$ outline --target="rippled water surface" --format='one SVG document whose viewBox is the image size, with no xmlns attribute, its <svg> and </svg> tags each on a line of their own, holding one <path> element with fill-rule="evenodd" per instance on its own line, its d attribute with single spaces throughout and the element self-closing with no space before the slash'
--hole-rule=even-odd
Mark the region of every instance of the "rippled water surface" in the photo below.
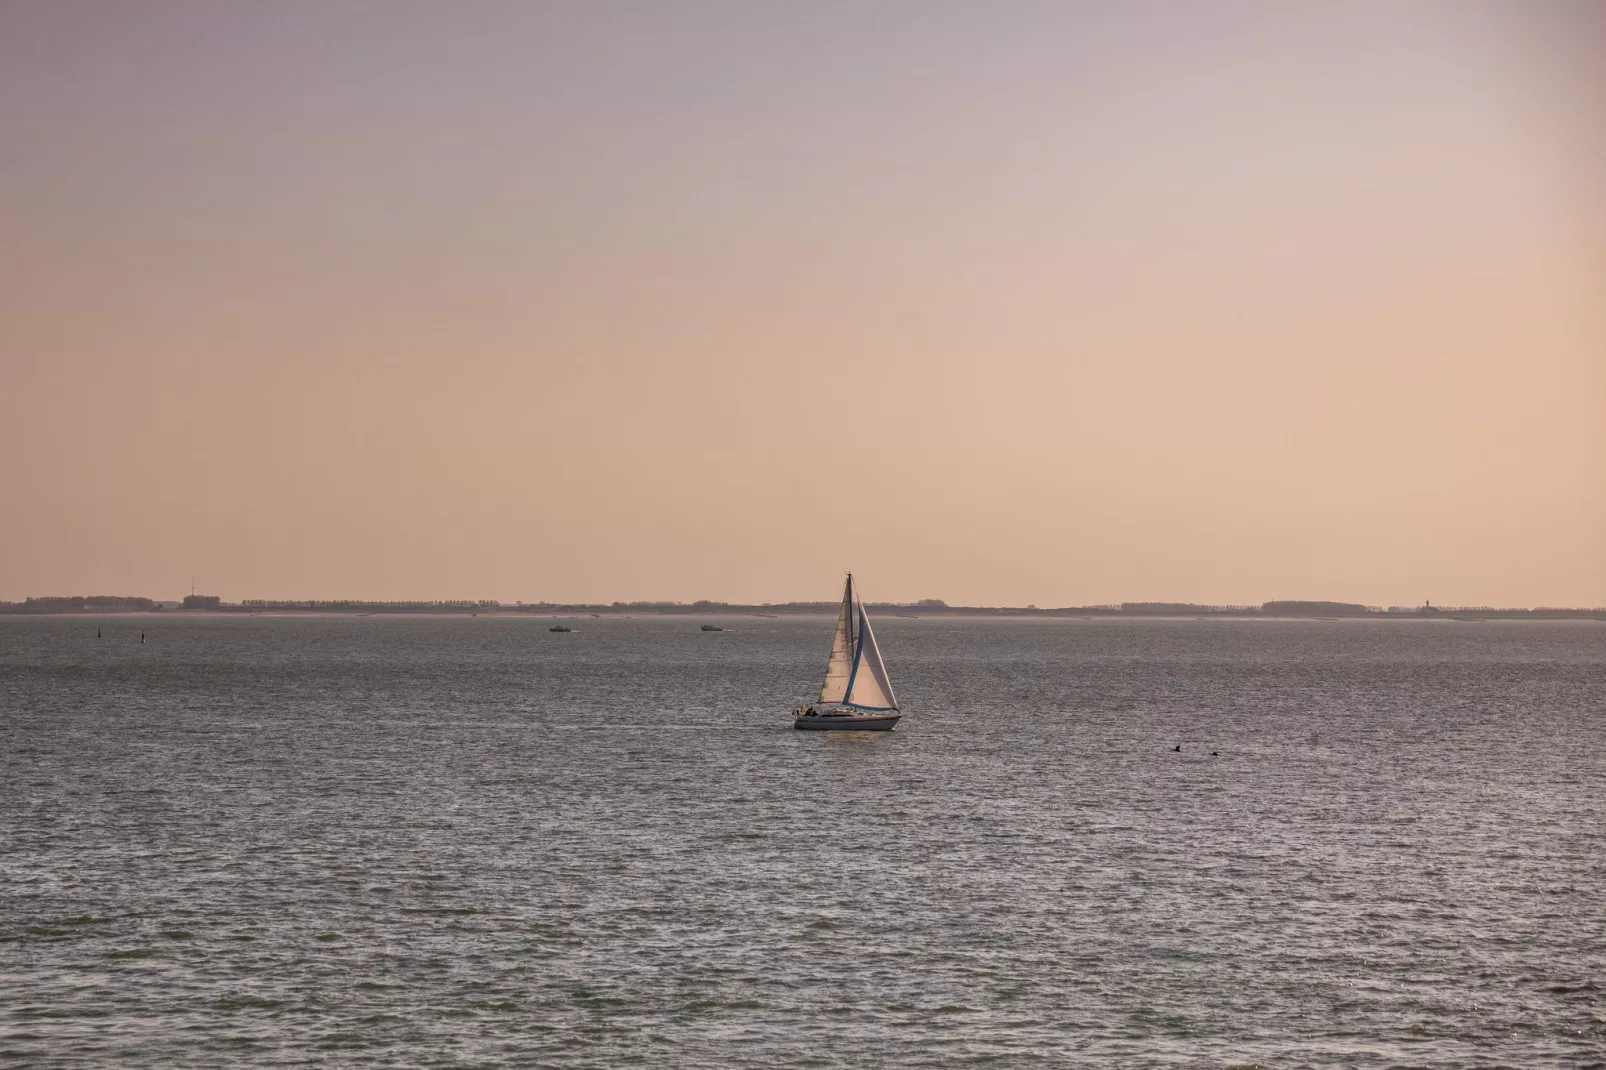
<svg viewBox="0 0 1606 1070">
<path fill-rule="evenodd" d="M 565 636 L 532 619 L 0 618 L 0 1057 L 40 1067 L 403 1066 L 445 1067 L 1606 1066 L 1606 625 L 1591 623 L 880 620 L 877 632 L 908 715 L 892 735 L 863 737 L 793 732 L 785 712 L 819 685 L 831 622 L 732 618 L 710 634 L 694 619 L 583 620 Z"/>
</svg>

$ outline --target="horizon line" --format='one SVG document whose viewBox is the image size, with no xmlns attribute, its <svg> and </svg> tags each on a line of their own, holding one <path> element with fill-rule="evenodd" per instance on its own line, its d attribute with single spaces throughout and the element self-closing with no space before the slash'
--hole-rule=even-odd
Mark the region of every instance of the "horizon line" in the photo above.
<svg viewBox="0 0 1606 1070">
<path fill-rule="evenodd" d="M 836 599 L 749 603 L 704 599 L 688 602 L 668 599 L 598 602 L 503 601 L 496 599 L 392 599 L 314 598 L 222 600 L 221 596 L 192 594 L 181 599 L 153 599 L 138 595 L 29 595 L 19 602 L 0 600 L 0 613 L 116 612 L 177 610 L 233 613 L 286 611 L 509 612 L 673 613 L 680 612 L 828 611 L 839 603 Z M 1274 599 L 1259 603 L 1207 603 L 1153 600 L 1054 606 L 1022 605 L 960 605 L 930 598 L 911 601 L 868 601 L 866 606 L 884 610 L 911 610 L 934 614 L 1095 615 L 1245 615 L 1268 616 L 1305 615 L 1347 617 L 1459 614 L 1606 614 L 1606 607 L 1545 605 L 1518 606 L 1423 604 L 1374 605 L 1318 599 Z"/>
</svg>

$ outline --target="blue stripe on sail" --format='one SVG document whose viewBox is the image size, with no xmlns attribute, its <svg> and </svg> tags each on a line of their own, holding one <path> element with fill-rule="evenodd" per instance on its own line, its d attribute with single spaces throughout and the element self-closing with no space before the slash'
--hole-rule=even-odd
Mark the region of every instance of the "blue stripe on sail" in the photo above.
<svg viewBox="0 0 1606 1070">
<path fill-rule="evenodd" d="M 883 707 L 863 705 L 851 702 L 843 702 L 841 705 L 858 710 L 870 712 L 896 712 L 899 707 Z"/>
<path fill-rule="evenodd" d="M 845 701 L 851 697 L 854 682 L 858 671 L 862 655 L 863 641 L 862 610 L 861 611 L 861 623 L 855 647 L 853 665 L 848 683 L 843 693 L 844 705 L 852 705 L 852 702 Z"/>
</svg>

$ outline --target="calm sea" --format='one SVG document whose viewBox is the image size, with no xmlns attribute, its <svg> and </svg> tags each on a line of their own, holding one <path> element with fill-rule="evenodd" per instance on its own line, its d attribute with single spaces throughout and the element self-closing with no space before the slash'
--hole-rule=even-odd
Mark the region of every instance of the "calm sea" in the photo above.
<svg viewBox="0 0 1606 1070">
<path fill-rule="evenodd" d="M 786 712 L 819 685 L 832 622 L 727 617 L 725 632 L 702 633 L 703 618 L 578 620 L 566 636 L 533 619 L 0 618 L 0 1063 L 32 1067 L 1015 1067 L 1581 1067 L 1606 1065 L 1606 625 L 1587 623 L 879 620 L 878 634 L 907 716 L 894 734 L 863 737 L 794 732 Z"/>
</svg>

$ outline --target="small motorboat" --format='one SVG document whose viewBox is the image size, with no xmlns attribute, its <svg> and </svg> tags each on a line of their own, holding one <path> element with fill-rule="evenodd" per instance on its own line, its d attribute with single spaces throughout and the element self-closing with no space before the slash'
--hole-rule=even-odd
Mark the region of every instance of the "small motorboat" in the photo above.
<svg viewBox="0 0 1606 1070">
<path fill-rule="evenodd" d="M 701 626 L 701 630 L 705 632 L 720 632 L 724 630 L 722 627 L 710 624 L 705 624 Z"/>
<path fill-rule="evenodd" d="M 562 633 L 567 633 L 573 630 L 568 626 L 559 624 L 549 628 L 549 632 Z"/>
</svg>

